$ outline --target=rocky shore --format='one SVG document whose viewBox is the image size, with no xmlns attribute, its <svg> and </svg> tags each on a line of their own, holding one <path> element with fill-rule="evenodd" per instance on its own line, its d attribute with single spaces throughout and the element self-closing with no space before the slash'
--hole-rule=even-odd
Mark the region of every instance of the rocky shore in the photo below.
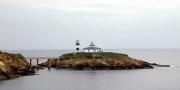
<svg viewBox="0 0 180 90">
<path fill-rule="evenodd" d="M 68 53 L 63 55 L 58 58 L 50 60 L 50 62 L 47 62 L 49 61 L 40 64 L 40 66 L 47 67 L 48 67 L 49 63 L 52 67 L 59 69 L 65 69 L 82 70 L 113 70 L 130 69 L 152 69 L 153 67 L 150 63 L 140 60 L 134 59 L 125 54 L 115 53 L 109 52 L 91 53 L 77 52 L 79 53 Z"/>
<path fill-rule="evenodd" d="M 29 63 L 27 61 L 22 55 L 18 54 L 14 54 L 3 52 L 0 51 L 0 80 L 10 79 L 12 78 L 16 78 L 22 76 L 29 75 L 33 75 L 35 74 L 35 70 L 29 66 Z"/>
</svg>

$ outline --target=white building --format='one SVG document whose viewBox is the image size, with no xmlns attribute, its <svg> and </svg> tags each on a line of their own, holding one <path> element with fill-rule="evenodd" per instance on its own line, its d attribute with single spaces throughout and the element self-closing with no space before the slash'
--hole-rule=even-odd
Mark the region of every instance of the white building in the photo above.
<svg viewBox="0 0 180 90">
<path fill-rule="evenodd" d="M 95 46 L 93 42 L 91 42 L 89 46 L 85 48 L 83 48 L 84 52 L 102 52 L 102 49 L 98 47 Z"/>
</svg>

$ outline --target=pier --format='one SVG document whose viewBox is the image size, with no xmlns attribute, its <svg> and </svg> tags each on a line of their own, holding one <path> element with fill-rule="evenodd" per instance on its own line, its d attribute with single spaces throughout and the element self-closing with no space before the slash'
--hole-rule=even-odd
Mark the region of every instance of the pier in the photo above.
<svg viewBox="0 0 180 90">
<path fill-rule="evenodd" d="M 55 57 L 26 57 L 27 60 L 29 60 L 30 67 L 34 66 L 33 65 L 33 63 L 32 65 L 33 61 L 36 61 L 36 66 L 39 66 L 39 62 L 42 61 L 48 61 L 48 68 L 51 68 L 51 60 L 57 58 Z M 57 61 L 56 60 L 56 62 L 57 62 Z"/>
</svg>

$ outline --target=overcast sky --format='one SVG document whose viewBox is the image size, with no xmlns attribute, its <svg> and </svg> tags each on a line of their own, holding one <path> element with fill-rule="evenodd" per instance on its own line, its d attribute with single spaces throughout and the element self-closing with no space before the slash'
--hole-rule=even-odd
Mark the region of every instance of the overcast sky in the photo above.
<svg viewBox="0 0 180 90">
<path fill-rule="evenodd" d="M 102 48 L 114 49 L 119 48 L 180 48 L 180 0 L 0 0 L 0 49 L 71 49 L 75 47 L 75 40 L 79 39 L 81 43 L 81 47 L 88 46 L 89 42 L 94 41 L 96 45 Z"/>
</svg>

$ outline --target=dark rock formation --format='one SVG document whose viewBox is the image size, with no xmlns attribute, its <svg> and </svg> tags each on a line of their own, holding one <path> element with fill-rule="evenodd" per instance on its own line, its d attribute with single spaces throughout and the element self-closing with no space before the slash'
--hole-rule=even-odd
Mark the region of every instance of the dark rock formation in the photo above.
<svg viewBox="0 0 180 90">
<path fill-rule="evenodd" d="M 162 65 L 155 63 L 151 63 L 152 66 L 157 67 L 170 67 L 170 65 Z"/>
<path fill-rule="evenodd" d="M 35 70 L 29 66 L 29 64 L 23 56 L 19 54 L 13 54 L 2 52 L 0 50 L 0 80 L 15 78 L 21 76 L 27 75 L 31 75 L 35 73 Z"/>
</svg>

